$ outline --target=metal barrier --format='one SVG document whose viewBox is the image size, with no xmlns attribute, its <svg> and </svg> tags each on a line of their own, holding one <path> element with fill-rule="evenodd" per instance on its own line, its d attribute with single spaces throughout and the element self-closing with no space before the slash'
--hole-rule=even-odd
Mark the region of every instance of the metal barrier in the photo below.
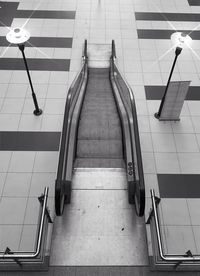
<svg viewBox="0 0 200 276">
<path fill-rule="evenodd" d="M 116 50 L 114 40 L 112 40 L 112 50 L 111 61 L 113 64 L 114 76 L 116 83 L 119 83 L 119 77 L 125 87 L 126 87 L 128 100 L 129 102 L 129 118 L 131 127 L 132 139 L 133 152 L 134 162 L 134 166 L 130 168 L 134 171 L 134 172 L 136 180 L 135 199 L 135 206 L 136 212 L 138 216 L 142 216 L 144 215 L 145 205 L 145 192 L 144 177 L 142 159 L 140 142 L 138 125 L 135 101 L 134 97 L 133 92 L 129 85 L 121 73 L 115 61 L 116 57 Z M 123 98 L 124 99 L 125 93 L 123 90 L 121 94 Z M 123 100 L 123 101 L 126 107 L 125 100 Z M 118 87 L 119 89 L 119 84 Z"/>
<path fill-rule="evenodd" d="M 72 114 L 80 91 L 82 86 L 87 69 L 87 40 L 85 40 L 82 57 L 83 63 L 80 70 L 76 76 L 69 89 L 68 94 L 66 100 L 64 117 L 59 149 L 59 159 L 58 164 L 57 175 L 55 183 L 55 205 L 56 215 L 61 216 L 64 210 L 65 203 L 69 203 L 70 201 L 71 185 L 69 180 L 67 183 L 66 179 L 67 171 L 73 170 L 68 168 L 67 161 L 68 157 L 69 137 Z M 66 189 L 68 194 L 66 196 Z"/>
<path fill-rule="evenodd" d="M 22 252 L 24 251 L 17 252 L 13 252 L 7 247 L 5 251 L 6 252 L 0 252 L 0 259 L 13 259 L 16 263 L 20 264 L 19 258 L 20 259 L 33 259 L 37 258 L 40 253 L 41 249 L 42 240 L 44 229 L 45 221 L 45 217 L 47 217 L 49 223 L 53 223 L 52 222 L 51 218 L 47 209 L 47 205 L 48 193 L 49 188 L 47 187 L 45 187 L 44 192 L 44 194 L 38 198 L 39 201 L 42 206 L 42 211 L 40 216 L 40 220 L 38 233 L 36 245 L 36 248 L 34 252 Z"/>
<path fill-rule="evenodd" d="M 182 263 L 190 263 L 191 265 L 191 262 L 200 262 L 200 256 L 198 255 L 193 255 L 189 249 L 185 254 L 186 255 L 170 254 L 165 254 L 163 248 L 163 244 L 161 236 L 161 233 L 159 219 L 157 208 L 157 202 L 156 204 L 157 198 L 153 189 L 150 190 L 151 195 L 152 205 L 152 211 L 147 221 L 148 224 L 151 220 L 153 216 L 155 220 L 155 224 L 156 234 L 158 245 L 159 256 L 163 261 L 171 263 L 176 263 L 175 266 L 176 267 Z"/>
</svg>

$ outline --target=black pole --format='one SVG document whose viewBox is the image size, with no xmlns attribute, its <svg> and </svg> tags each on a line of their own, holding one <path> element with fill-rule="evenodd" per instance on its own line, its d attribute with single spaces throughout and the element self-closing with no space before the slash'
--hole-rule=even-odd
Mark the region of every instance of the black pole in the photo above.
<svg viewBox="0 0 200 276">
<path fill-rule="evenodd" d="M 167 92 L 169 85 L 174 69 L 177 59 L 180 54 L 182 50 L 182 48 L 178 47 L 177 47 L 175 51 L 175 56 L 173 64 L 171 70 L 168 80 L 165 90 L 164 95 L 163 95 L 159 109 L 159 111 L 158 112 L 154 114 L 155 118 L 159 119 L 161 114 L 162 110 L 165 100 Z"/>
<path fill-rule="evenodd" d="M 42 110 L 39 108 L 37 100 L 36 95 L 34 92 L 34 90 L 31 78 L 29 71 L 28 66 L 25 55 L 24 51 L 25 47 L 25 45 L 23 44 L 18 44 L 18 46 L 20 50 L 22 53 L 23 58 L 25 66 L 29 81 L 32 93 L 33 103 L 34 101 L 35 110 L 33 112 L 34 115 L 38 116 L 42 114 Z"/>
</svg>

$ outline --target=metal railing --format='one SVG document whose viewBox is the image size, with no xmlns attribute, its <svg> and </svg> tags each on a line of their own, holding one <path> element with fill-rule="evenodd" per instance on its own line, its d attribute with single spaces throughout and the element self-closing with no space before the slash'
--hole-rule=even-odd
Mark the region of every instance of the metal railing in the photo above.
<svg viewBox="0 0 200 276">
<path fill-rule="evenodd" d="M 66 184 L 65 182 L 66 178 L 67 170 L 67 158 L 69 139 L 69 135 L 71 120 L 71 116 L 72 110 L 74 106 L 73 103 L 75 102 L 77 94 L 80 91 L 82 83 L 84 79 L 85 72 L 87 65 L 87 40 L 85 40 L 83 49 L 82 58 L 83 62 L 80 70 L 77 74 L 70 87 L 68 93 L 66 100 L 64 117 L 62 131 L 60 140 L 59 153 L 59 159 L 58 163 L 57 174 L 55 184 L 55 205 L 56 215 L 62 215 L 64 209 L 65 199 L 65 194 L 64 192 Z"/>
<path fill-rule="evenodd" d="M 26 252 L 22 251 L 18 252 L 13 252 L 9 249 L 4 252 L 0 252 L 0 259 L 13 259 L 17 262 L 18 259 L 33 259 L 37 258 L 41 251 L 42 239 L 43 234 L 44 230 L 45 220 L 45 216 L 47 216 L 50 223 L 51 222 L 52 224 L 52 220 L 50 218 L 47 208 L 48 191 L 49 189 L 50 188 L 46 187 L 45 186 L 44 193 L 40 198 L 39 200 L 41 203 L 41 197 L 43 198 L 42 201 L 42 211 L 40 216 L 40 220 L 38 233 L 35 252 Z"/>
<path fill-rule="evenodd" d="M 143 168 L 141 150 L 139 134 L 137 118 L 136 107 L 133 92 L 129 85 L 121 73 L 115 61 L 116 57 L 116 50 L 114 40 L 112 40 L 112 52 L 111 59 L 113 62 L 115 68 L 114 69 L 116 72 L 115 79 L 117 75 L 117 72 L 120 76 L 126 87 L 128 92 L 128 96 L 130 101 L 130 105 L 133 123 L 133 133 L 134 138 L 133 145 L 133 154 L 135 162 L 135 166 L 134 169 L 136 177 L 137 184 L 136 191 L 135 195 L 136 195 L 138 203 L 138 206 L 136 206 L 137 212 L 139 216 L 143 216 L 144 215 L 145 205 L 145 190 L 144 179 Z"/>
<path fill-rule="evenodd" d="M 162 260 L 166 262 L 170 262 L 177 263 L 178 265 L 185 262 L 200 262 L 200 256 L 198 255 L 187 254 L 187 252 L 185 255 L 171 254 L 165 254 L 163 248 L 163 242 L 162 242 L 160 226 L 158 213 L 156 204 L 156 200 L 155 193 L 153 189 L 150 190 L 151 195 L 152 205 L 152 212 L 153 212 L 150 219 L 150 221 L 153 215 L 154 215 L 155 222 L 156 236 L 157 238 L 159 255 Z"/>
<path fill-rule="evenodd" d="M 114 59 L 116 59 L 116 49 L 114 40 L 112 40 L 112 54 L 111 58 Z"/>
<path fill-rule="evenodd" d="M 81 72 L 83 71 L 85 64 L 83 63 L 81 67 L 81 68 L 77 74 L 70 87 L 69 90 L 66 101 L 65 110 L 63 127 L 60 141 L 59 152 L 59 159 L 57 173 L 57 179 L 63 180 L 62 179 L 64 178 L 63 174 L 64 174 L 63 168 L 65 168 L 65 163 L 64 165 L 65 159 L 64 157 L 65 153 L 65 149 L 66 145 L 65 140 L 67 129 L 67 124 L 70 107 L 74 97 L 74 88 L 76 85 L 78 80 L 81 76 Z M 84 60 L 84 57 L 83 58 Z"/>
</svg>

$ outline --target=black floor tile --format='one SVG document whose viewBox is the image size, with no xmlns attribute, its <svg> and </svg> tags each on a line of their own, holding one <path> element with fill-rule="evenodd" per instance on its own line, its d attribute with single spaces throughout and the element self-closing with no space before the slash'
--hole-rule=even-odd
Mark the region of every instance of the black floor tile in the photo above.
<svg viewBox="0 0 200 276">
<path fill-rule="evenodd" d="M 141 29 L 137 29 L 138 38 L 141 39 L 170 39 L 171 35 L 176 31 L 172 30 L 159 30 Z M 200 31 L 182 30 L 177 30 L 177 32 L 184 32 L 186 34 L 190 34 L 190 37 L 194 40 L 200 40 Z"/>
<path fill-rule="evenodd" d="M 185 174 L 159 174 L 157 175 L 159 188 L 160 196 L 162 198 L 200 198 L 200 174 L 189 174 L 191 175 Z"/>
<path fill-rule="evenodd" d="M 6 26 L 10 27 L 12 23 L 14 17 L 18 6 L 20 4 L 17 2 L 7 2 L 1 1 L 0 4 L 0 26 Z"/>
<path fill-rule="evenodd" d="M 29 69 L 29 70 L 49 71 L 69 71 L 70 65 L 70 60 L 68 59 L 52 59 L 32 58 L 28 58 L 27 61 Z M 1 58 L 0 65 L 0 70 L 25 70 L 25 66 L 22 58 Z"/>
<path fill-rule="evenodd" d="M 135 12 L 135 16 L 136 20 L 143 20 L 148 21 L 146 20 L 155 21 L 180 21 L 195 22 L 199 22 L 200 20 L 200 14 L 196 13 L 166 13 L 162 12 L 158 13 L 152 12 Z M 200 1 L 199 4 L 200 6 Z"/>
<path fill-rule="evenodd" d="M 11 132 L 0 132 L 0 150 L 3 151 L 58 151 L 59 147 L 60 136 L 60 132 L 28 132 L 18 131 L 14 132 L 10 131 Z"/>
<path fill-rule="evenodd" d="M 17 10 L 15 14 L 15 18 L 30 18 L 28 17 L 34 18 L 51 19 L 75 19 L 75 16 L 76 12 L 74 11 L 61 11 L 39 10 L 33 11 L 35 10 Z M 65 27 L 64 25 L 63 27 Z"/>
<path fill-rule="evenodd" d="M 72 43 L 73 39 L 72 38 L 54 37 L 31 37 L 29 41 L 32 44 L 36 47 L 44 47 L 61 48 L 70 48 L 72 47 Z M 28 46 L 28 43 L 25 45 Z M 65 58 L 64 56 L 63 59 Z"/>
<path fill-rule="evenodd" d="M 149 100 L 161 100 L 163 96 L 166 86 L 145 86 L 145 91 L 146 99 Z M 199 101 L 200 99 L 200 87 L 198 86 L 190 86 L 186 97 L 186 100 L 195 101 Z"/>
<path fill-rule="evenodd" d="M 73 39 L 71 38 L 53 37 L 31 37 L 27 43 L 26 42 L 26 47 L 32 47 L 32 45 L 36 47 L 44 47 L 49 48 L 47 47 L 58 48 L 71 48 Z M 7 41 L 5 36 L 0 36 L 0 47 L 7 47 L 9 44 L 9 42 Z M 10 47 L 18 47 L 14 44 L 11 44 Z M 65 58 L 64 56 L 63 58 Z"/>
<path fill-rule="evenodd" d="M 192 6 L 200 6 L 200 1 L 198 0 L 188 0 L 189 5 Z"/>
</svg>

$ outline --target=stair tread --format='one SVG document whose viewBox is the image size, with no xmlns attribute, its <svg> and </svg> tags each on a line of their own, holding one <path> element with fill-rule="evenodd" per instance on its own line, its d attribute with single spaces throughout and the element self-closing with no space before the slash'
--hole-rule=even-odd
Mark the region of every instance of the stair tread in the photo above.
<svg viewBox="0 0 200 276">
<path fill-rule="evenodd" d="M 110 157 L 109 159 L 103 158 L 76 158 L 74 166 L 76 168 L 125 168 L 125 164 L 123 159 L 117 158 L 111 159 Z"/>
<path fill-rule="evenodd" d="M 78 139 L 77 144 L 77 157 L 88 157 L 95 158 L 93 157 L 118 158 L 123 158 L 123 151 L 120 138 L 119 140 L 90 140 L 92 139 L 86 140 Z"/>
<path fill-rule="evenodd" d="M 83 121 L 80 125 L 78 135 L 78 139 L 95 139 L 93 140 L 102 139 L 106 139 L 111 140 L 109 139 L 114 139 L 118 140 L 121 139 L 121 131 L 120 122 L 114 118 L 106 117 L 102 118 L 102 117 L 87 116 L 87 120 L 83 120 Z"/>
<path fill-rule="evenodd" d="M 120 119 L 118 114 L 116 105 L 111 85 L 109 78 L 109 69 L 98 69 L 89 69 L 89 77 L 85 96 L 80 116 L 77 139 L 78 138 L 77 142 L 76 157 L 79 158 L 109 158 L 113 159 L 118 158 L 123 158 L 123 154 L 122 135 Z"/>
</svg>

